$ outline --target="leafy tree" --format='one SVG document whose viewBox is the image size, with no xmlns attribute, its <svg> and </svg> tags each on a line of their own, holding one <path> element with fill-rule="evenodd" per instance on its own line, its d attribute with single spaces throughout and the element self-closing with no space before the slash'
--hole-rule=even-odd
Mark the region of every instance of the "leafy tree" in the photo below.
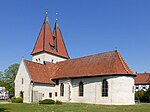
<svg viewBox="0 0 150 112">
<path fill-rule="evenodd" d="M 144 90 L 140 90 L 136 92 L 135 95 L 135 99 L 141 102 L 144 102 L 145 98 L 145 91 Z"/>
<path fill-rule="evenodd" d="M 4 86 L 5 85 L 4 82 L 4 76 L 2 72 L 0 72 L 0 86 Z"/>
<path fill-rule="evenodd" d="M 146 102 L 150 102 L 150 88 L 145 92 L 145 96 Z"/>
<path fill-rule="evenodd" d="M 15 64 L 11 65 L 8 67 L 9 68 L 4 71 L 3 79 L 5 86 L 6 90 L 10 91 L 9 92 L 10 97 L 14 96 L 14 82 L 17 72 L 18 72 L 19 64 Z"/>
</svg>

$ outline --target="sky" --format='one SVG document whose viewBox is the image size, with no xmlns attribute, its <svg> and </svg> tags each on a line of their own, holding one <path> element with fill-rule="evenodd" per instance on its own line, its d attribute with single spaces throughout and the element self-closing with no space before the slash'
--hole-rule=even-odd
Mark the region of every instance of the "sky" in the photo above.
<svg viewBox="0 0 150 112">
<path fill-rule="evenodd" d="M 150 72 L 150 0 L 2 0 L 0 2 L 0 71 L 3 72 L 9 66 L 16 63 L 20 63 L 22 56 L 26 59 L 31 60 L 32 56 L 30 55 L 32 51 L 44 20 L 46 10 L 48 11 L 48 15 L 51 27 L 51 30 L 53 30 L 56 17 L 56 13 L 58 13 L 58 22 L 70 57 L 74 58 L 106 52 L 111 51 L 118 49 L 122 56 L 129 66 L 134 72 Z"/>
</svg>

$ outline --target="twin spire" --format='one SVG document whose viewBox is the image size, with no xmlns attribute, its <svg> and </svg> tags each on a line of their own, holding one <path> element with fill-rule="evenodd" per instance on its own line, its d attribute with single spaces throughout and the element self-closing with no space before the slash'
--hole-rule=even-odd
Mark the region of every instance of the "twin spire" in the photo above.
<svg viewBox="0 0 150 112">
<path fill-rule="evenodd" d="M 54 29 L 52 34 L 51 30 L 50 25 L 47 12 L 46 13 L 46 14 L 43 25 L 42 26 L 42 27 L 37 40 L 33 50 L 31 54 L 33 55 L 44 52 L 59 56 L 64 58 L 69 59 L 69 54 L 68 56 L 67 50 L 65 46 L 65 45 L 60 29 L 58 25 L 58 20 L 56 16 L 56 19 Z"/>
</svg>

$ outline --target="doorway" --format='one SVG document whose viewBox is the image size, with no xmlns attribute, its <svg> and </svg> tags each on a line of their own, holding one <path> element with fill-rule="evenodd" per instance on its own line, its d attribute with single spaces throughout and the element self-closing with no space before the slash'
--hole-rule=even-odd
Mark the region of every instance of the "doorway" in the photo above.
<svg viewBox="0 0 150 112">
<path fill-rule="evenodd" d="M 25 92 L 21 91 L 20 92 L 20 97 L 23 98 L 24 97 L 23 93 Z"/>
</svg>

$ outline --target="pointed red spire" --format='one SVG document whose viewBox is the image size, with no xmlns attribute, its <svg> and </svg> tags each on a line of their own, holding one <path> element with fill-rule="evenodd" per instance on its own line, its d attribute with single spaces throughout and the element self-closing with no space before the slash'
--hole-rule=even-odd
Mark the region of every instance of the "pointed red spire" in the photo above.
<svg viewBox="0 0 150 112">
<path fill-rule="evenodd" d="M 33 50 L 31 54 L 33 55 L 38 53 L 45 52 L 53 54 L 58 56 L 63 57 L 67 59 L 69 58 L 64 42 L 59 28 L 58 26 L 57 19 L 56 21 L 54 29 L 54 33 L 52 34 L 50 27 L 50 26 L 47 13 L 46 14 L 45 19 L 40 32 L 37 40 Z"/>
<path fill-rule="evenodd" d="M 56 18 L 55 26 L 54 29 L 53 33 L 54 39 L 54 44 L 56 51 L 57 52 L 62 56 L 68 59 L 69 59 L 69 57 L 65 44 L 62 36 L 61 31 L 58 25 L 58 19 Z"/>
</svg>

